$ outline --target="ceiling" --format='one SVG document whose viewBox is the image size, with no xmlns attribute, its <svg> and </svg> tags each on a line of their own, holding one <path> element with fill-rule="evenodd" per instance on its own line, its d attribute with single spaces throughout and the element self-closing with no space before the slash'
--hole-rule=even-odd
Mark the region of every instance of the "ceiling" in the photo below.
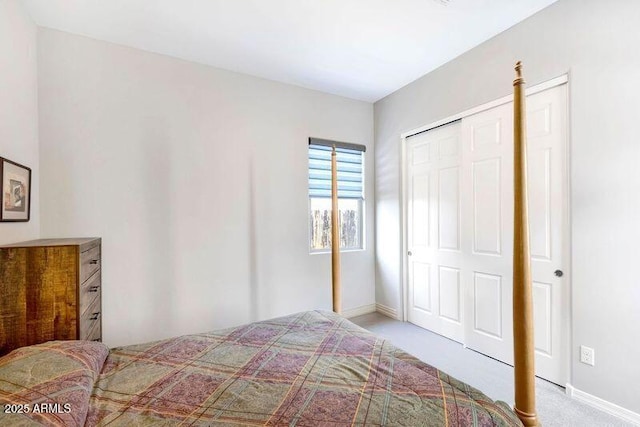
<svg viewBox="0 0 640 427">
<path fill-rule="evenodd" d="M 25 0 L 27 8 L 36 24 L 47 27 L 247 74 L 370 102 L 376 101 L 492 37 L 556 1 L 550 0 Z"/>
</svg>

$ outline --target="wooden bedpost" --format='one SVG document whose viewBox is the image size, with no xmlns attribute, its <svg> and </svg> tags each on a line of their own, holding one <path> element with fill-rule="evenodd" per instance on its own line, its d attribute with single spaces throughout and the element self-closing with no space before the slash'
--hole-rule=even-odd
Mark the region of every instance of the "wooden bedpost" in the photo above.
<svg viewBox="0 0 640 427">
<path fill-rule="evenodd" d="M 333 309 L 335 313 L 341 314 L 341 294 L 340 271 L 340 242 L 338 196 L 336 148 L 333 144 L 331 157 L 332 179 L 332 208 L 331 219 L 332 253 L 332 287 Z"/>
<path fill-rule="evenodd" d="M 532 287 L 530 259 L 528 214 L 527 201 L 526 144 L 526 115 L 524 87 L 524 81 L 521 70 L 523 65 L 518 61 L 515 66 L 516 77 L 513 83 L 514 87 L 514 237 L 513 260 L 513 322 L 514 344 L 515 398 L 515 412 L 525 426 L 539 426 L 535 405 L 535 386 L 534 329 Z"/>
</svg>

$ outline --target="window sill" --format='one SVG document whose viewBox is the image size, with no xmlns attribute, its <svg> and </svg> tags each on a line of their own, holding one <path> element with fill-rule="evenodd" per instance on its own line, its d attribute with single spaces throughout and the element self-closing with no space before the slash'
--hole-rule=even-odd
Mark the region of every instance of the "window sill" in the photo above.
<svg viewBox="0 0 640 427">
<path fill-rule="evenodd" d="M 363 248 L 360 248 L 356 249 L 344 249 L 340 250 L 340 253 L 365 252 L 363 251 L 367 250 Z M 318 255 L 329 254 L 333 253 L 329 250 L 321 250 L 317 251 L 313 251 L 308 254 L 312 255 Z"/>
</svg>

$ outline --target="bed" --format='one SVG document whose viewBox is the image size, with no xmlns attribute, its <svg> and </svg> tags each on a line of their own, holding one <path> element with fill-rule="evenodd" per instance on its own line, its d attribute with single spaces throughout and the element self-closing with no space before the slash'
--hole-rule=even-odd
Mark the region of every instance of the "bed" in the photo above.
<svg viewBox="0 0 640 427">
<path fill-rule="evenodd" d="M 0 425 L 131 426 L 161 425 L 218 426 L 256 425 L 273 426 L 369 426 L 536 426 L 533 321 L 527 209 L 524 83 L 518 61 L 514 83 L 514 226 L 513 297 L 515 406 L 512 411 L 505 403 L 493 401 L 479 391 L 426 364 L 341 317 L 340 278 L 340 255 L 337 216 L 337 171 L 334 146 L 332 157 L 332 284 L 334 312 L 306 312 L 210 333 L 184 336 L 150 343 L 110 349 L 98 342 L 80 341 L 55 341 L 21 348 L 0 359 Z"/>
<path fill-rule="evenodd" d="M 185 336 L 144 344 L 110 349 L 100 343 L 81 341 L 57 341 L 21 348 L 0 359 L 0 425 L 132 426 L 161 425 L 228 426 L 234 425 L 359 426 L 370 425 L 425 426 L 521 426 L 520 421 L 505 403 L 493 401 L 479 391 L 422 362 L 333 312 L 311 311 L 215 332 Z"/>
</svg>

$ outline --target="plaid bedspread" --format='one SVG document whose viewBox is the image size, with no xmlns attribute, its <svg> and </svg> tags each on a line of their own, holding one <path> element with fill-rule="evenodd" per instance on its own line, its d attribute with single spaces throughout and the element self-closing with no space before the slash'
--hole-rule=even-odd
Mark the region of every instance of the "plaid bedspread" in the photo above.
<svg viewBox="0 0 640 427">
<path fill-rule="evenodd" d="M 521 426 L 520 422 L 505 404 L 494 402 L 477 390 L 454 379 L 335 314 L 327 312 L 307 312 L 212 333 L 185 336 L 147 344 L 112 349 L 94 388 L 85 425 L 135 426 L 160 425 L 234 426 L 240 425 L 355 426 L 373 425 L 414 426 Z"/>
</svg>

